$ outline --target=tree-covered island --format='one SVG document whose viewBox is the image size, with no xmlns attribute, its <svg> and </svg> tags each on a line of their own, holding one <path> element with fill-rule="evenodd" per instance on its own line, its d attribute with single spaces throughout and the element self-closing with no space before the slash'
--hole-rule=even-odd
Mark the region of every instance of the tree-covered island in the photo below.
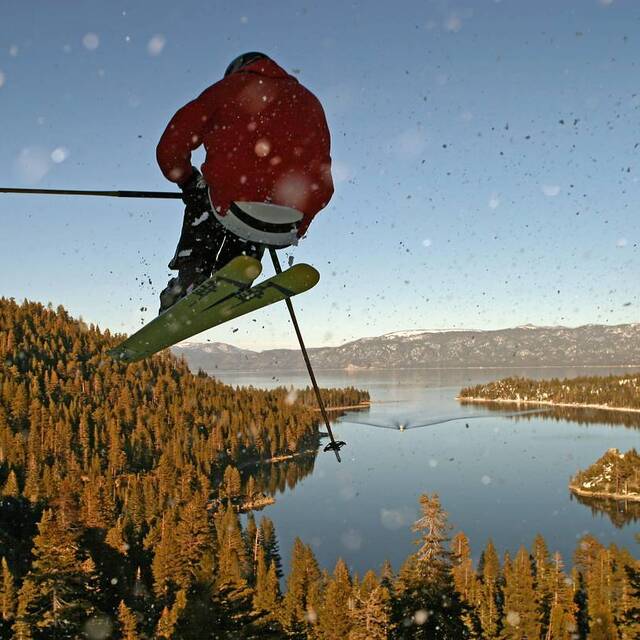
<svg viewBox="0 0 640 640">
<path fill-rule="evenodd" d="M 584 376 L 568 379 L 559 379 L 535 380 L 522 377 L 509 377 L 492 382 L 463 388 L 459 393 L 458 398 L 462 403 L 488 402 L 547 405 L 615 410 L 634 412 L 640 412 L 640 374 L 635 373 L 620 375 L 598 376 Z"/>
<path fill-rule="evenodd" d="M 619 500 L 627 500 L 640 501 L 640 457 L 634 448 L 625 453 L 613 448 L 607 451 L 603 456 L 588 468 L 577 473 L 571 480 L 569 486 L 574 493 L 585 496 L 604 497 Z"/>
</svg>

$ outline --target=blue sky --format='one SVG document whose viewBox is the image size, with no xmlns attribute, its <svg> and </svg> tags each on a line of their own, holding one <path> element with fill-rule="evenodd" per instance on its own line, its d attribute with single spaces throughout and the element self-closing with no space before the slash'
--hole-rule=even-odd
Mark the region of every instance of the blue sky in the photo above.
<svg viewBox="0 0 640 640">
<path fill-rule="evenodd" d="M 307 344 L 317 346 L 402 329 L 458 327 L 486 329 L 520 325 L 637 322 L 640 300 L 639 205 L 640 139 L 640 5 L 632 0 L 550 0 L 358 2 L 235 2 L 97 1 L 62 3 L 10 0 L 4 3 L 0 23 L 0 185 L 108 189 L 171 189 L 154 162 L 157 140 L 175 110 L 220 78 L 229 60 L 244 50 L 264 50 L 317 94 L 325 106 L 331 130 L 336 193 L 328 208 L 319 215 L 293 256 L 318 267 L 321 283 L 296 301 Z M 130 332 L 154 316 L 180 228 L 182 212 L 177 202 L 0 196 L 0 295 L 64 304 L 73 314 L 112 330 Z M 201 338 L 256 349 L 296 345 L 284 304 L 204 334 Z"/>
</svg>

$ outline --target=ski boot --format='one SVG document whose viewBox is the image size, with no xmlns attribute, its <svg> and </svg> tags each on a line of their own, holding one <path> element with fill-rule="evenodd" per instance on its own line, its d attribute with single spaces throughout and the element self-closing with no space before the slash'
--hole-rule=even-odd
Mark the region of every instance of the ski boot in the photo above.
<svg viewBox="0 0 640 640">
<path fill-rule="evenodd" d="M 190 293 L 208 277 L 202 272 L 187 271 L 181 270 L 178 276 L 170 279 L 166 287 L 160 294 L 160 304 L 159 315 L 166 311 L 181 299 Z"/>
</svg>

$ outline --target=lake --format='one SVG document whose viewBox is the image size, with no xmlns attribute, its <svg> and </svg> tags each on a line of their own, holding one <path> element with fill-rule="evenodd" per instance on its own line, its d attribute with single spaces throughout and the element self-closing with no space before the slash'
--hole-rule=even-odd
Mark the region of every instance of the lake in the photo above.
<svg viewBox="0 0 640 640">
<path fill-rule="evenodd" d="M 572 497 L 567 487 L 570 476 L 593 463 L 611 446 L 624 451 L 640 445 L 640 415 L 636 414 L 638 429 L 608 424 L 604 421 L 585 425 L 572 420 L 543 415 L 514 418 L 501 416 L 515 409 L 506 406 L 498 413 L 480 405 L 461 406 L 455 398 L 461 387 L 512 375 L 541 378 L 615 374 L 629 369 L 591 368 L 364 371 L 316 371 L 320 386 L 332 387 L 353 386 L 369 390 L 373 404 L 369 410 L 348 413 L 332 424 L 337 438 L 349 443 L 342 451 L 342 464 L 338 464 L 333 454 L 319 452 L 312 475 L 276 496 L 276 503 L 262 511 L 274 521 L 286 570 L 295 536 L 311 544 L 322 567 L 332 569 L 337 558 L 342 556 L 351 568 L 361 574 L 369 568 L 378 569 L 385 558 L 391 561 L 395 570 L 415 548 L 411 526 L 418 514 L 418 500 L 421 493 L 438 493 L 452 525 L 452 534 L 462 529 L 468 536 L 476 560 L 490 537 L 501 554 L 508 549 L 513 555 L 522 543 L 529 549 L 536 533 L 543 534 L 551 552 L 558 550 L 569 565 L 578 539 L 588 532 L 604 543 L 625 546 L 637 557 L 640 549 L 633 536 L 640 531 L 637 520 L 614 524 L 608 514 L 596 511 Z M 215 373 L 216 377 L 229 384 L 268 388 L 281 385 L 305 388 L 309 383 L 305 371 L 270 376 L 260 373 Z M 437 416 L 484 414 L 482 419 L 462 420 L 404 431 L 354 424 L 348 419 L 385 423 L 426 421 Z"/>
</svg>

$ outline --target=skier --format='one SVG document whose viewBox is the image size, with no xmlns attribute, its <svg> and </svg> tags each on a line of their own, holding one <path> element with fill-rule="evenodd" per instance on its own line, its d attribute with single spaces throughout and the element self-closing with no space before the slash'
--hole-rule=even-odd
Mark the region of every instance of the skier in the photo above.
<svg viewBox="0 0 640 640">
<path fill-rule="evenodd" d="M 233 258 L 242 254 L 261 259 L 266 246 L 281 247 L 295 244 L 305 233 L 314 216 L 327 205 L 333 193 L 330 151 L 330 136 L 324 112 L 317 98 L 268 56 L 258 52 L 247 52 L 235 58 L 227 68 L 223 79 L 209 87 L 197 98 L 180 109 L 171 119 L 158 144 L 157 159 L 163 174 L 182 189 L 185 212 L 181 234 L 175 254 L 168 267 L 179 272 L 160 294 L 160 314 Z M 191 152 L 203 144 L 207 152 L 200 171 L 191 165 Z"/>
</svg>

